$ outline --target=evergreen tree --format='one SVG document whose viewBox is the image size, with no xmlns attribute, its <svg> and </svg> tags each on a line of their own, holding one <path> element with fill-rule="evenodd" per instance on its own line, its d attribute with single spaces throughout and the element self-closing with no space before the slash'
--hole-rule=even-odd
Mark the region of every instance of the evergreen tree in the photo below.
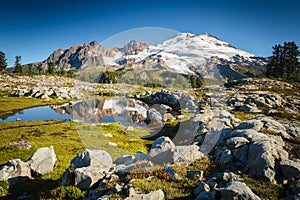
<svg viewBox="0 0 300 200">
<path fill-rule="evenodd" d="M 100 76 L 99 83 L 101 83 L 114 84 L 118 82 L 118 78 L 119 78 L 118 74 L 115 72 L 109 71 L 107 71 L 103 73 Z"/>
<path fill-rule="evenodd" d="M 34 73 L 33 72 L 33 65 L 32 64 L 28 64 L 28 68 L 27 72 L 30 74 Z"/>
<path fill-rule="evenodd" d="M 6 58 L 5 57 L 5 53 L 1 51 L 0 52 L 0 71 L 5 70 L 7 66 Z"/>
<path fill-rule="evenodd" d="M 193 75 L 189 77 L 190 83 L 192 88 L 199 88 L 203 86 L 203 82 L 202 78 L 194 75 Z"/>
<path fill-rule="evenodd" d="M 39 74 L 40 73 L 42 72 L 42 65 L 41 64 L 36 67 Z"/>
<path fill-rule="evenodd" d="M 21 56 L 17 55 L 16 57 L 15 55 L 15 66 L 14 64 L 15 68 L 14 72 L 15 70 L 15 73 L 22 73 L 23 71 L 22 66 L 20 62 L 21 62 Z"/>
<path fill-rule="evenodd" d="M 299 52 L 298 47 L 294 42 L 284 42 L 284 45 L 275 45 L 273 48 L 273 56 L 272 56 L 270 61 L 267 66 L 266 71 L 266 76 L 268 77 L 283 78 L 295 80 L 299 79 L 299 63 L 298 58 L 300 54 L 300 50 Z"/>
<path fill-rule="evenodd" d="M 53 75 L 54 73 L 55 75 L 55 66 L 54 62 L 50 62 L 49 64 L 48 62 L 48 73 Z"/>
</svg>

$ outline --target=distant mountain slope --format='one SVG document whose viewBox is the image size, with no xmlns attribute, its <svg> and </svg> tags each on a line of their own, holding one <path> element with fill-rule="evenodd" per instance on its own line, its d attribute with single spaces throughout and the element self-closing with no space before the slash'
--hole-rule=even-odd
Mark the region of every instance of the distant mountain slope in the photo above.
<svg viewBox="0 0 300 200">
<path fill-rule="evenodd" d="M 267 59 L 258 57 L 252 54 L 234 47 L 228 43 L 221 40 L 216 37 L 209 34 L 204 34 L 198 35 L 187 33 L 179 33 L 174 37 L 159 44 L 154 46 L 144 42 L 132 41 L 120 48 L 107 49 L 100 45 L 95 41 L 88 44 L 75 45 L 66 50 L 60 49 L 55 51 L 44 61 L 39 63 L 35 63 L 35 66 L 42 65 L 45 70 L 50 62 L 54 62 L 57 69 L 61 69 L 68 70 L 72 68 L 79 69 L 96 66 L 128 66 L 142 71 L 146 69 L 161 68 L 180 74 L 191 74 L 201 76 L 208 79 L 222 80 L 223 79 L 236 79 L 246 77 L 254 73 L 259 74 L 263 72 L 263 67 L 267 64 Z"/>
</svg>

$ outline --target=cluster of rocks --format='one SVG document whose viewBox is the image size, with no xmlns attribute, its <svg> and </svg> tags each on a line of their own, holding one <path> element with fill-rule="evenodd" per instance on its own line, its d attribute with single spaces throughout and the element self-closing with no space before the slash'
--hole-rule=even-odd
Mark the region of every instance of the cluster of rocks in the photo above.
<svg viewBox="0 0 300 200">
<path fill-rule="evenodd" d="M 218 162 L 229 165 L 232 168 L 246 172 L 255 177 L 264 179 L 274 183 L 278 182 L 282 183 L 286 180 L 297 177 L 300 173 L 300 165 L 298 159 L 290 160 L 288 152 L 284 148 L 285 144 L 281 137 L 291 137 L 285 132 L 285 128 L 279 123 L 273 120 L 265 118 L 257 120 L 251 120 L 243 122 L 233 130 L 224 128 L 217 143 L 211 153 L 212 157 Z M 266 134 L 271 133 L 273 134 Z"/>
<path fill-rule="evenodd" d="M 267 79 L 256 79 L 248 78 L 244 79 L 231 81 L 226 84 L 225 85 L 231 94 L 231 97 L 228 99 L 227 104 L 232 107 L 234 111 L 239 111 L 255 113 L 261 113 L 272 114 L 280 112 L 284 112 L 292 114 L 298 114 L 300 111 L 300 94 L 298 89 L 299 85 L 278 81 Z M 284 91 L 286 94 L 280 92 Z"/>
<path fill-rule="evenodd" d="M 84 190 L 90 189 L 87 196 L 87 199 L 93 199 L 106 197 L 107 199 L 111 195 L 117 193 L 121 193 L 124 195 L 128 196 L 128 199 L 141 199 L 148 198 L 152 199 L 158 195 L 159 199 L 164 199 L 164 195 L 161 190 L 153 192 L 149 194 L 140 194 L 134 188 L 130 187 L 130 183 L 122 182 L 127 174 L 140 174 L 149 175 L 155 169 L 154 166 L 157 165 L 163 166 L 174 163 L 184 165 L 188 165 L 193 162 L 204 157 L 203 153 L 200 152 L 198 145 L 179 146 L 175 146 L 173 142 L 167 137 L 161 137 L 155 140 L 149 152 L 146 154 L 139 152 L 134 156 L 130 155 L 125 155 L 117 159 L 113 163 L 110 155 L 106 151 L 100 150 L 90 150 L 86 149 L 85 151 L 78 155 L 71 161 L 69 169 L 65 173 L 62 180 L 62 184 L 65 185 L 72 183 L 77 187 Z M 108 182 L 116 182 L 111 188 L 107 188 Z M 175 172 L 169 167 L 169 172 L 175 176 Z"/>
<path fill-rule="evenodd" d="M 296 96 L 290 97 L 289 96 L 285 97 L 281 95 L 275 93 L 263 91 L 257 91 L 255 92 L 243 92 L 234 94 L 233 97 L 227 100 L 227 104 L 232 107 L 234 111 L 241 111 L 249 113 L 249 112 L 254 113 L 262 113 L 263 111 L 267 114 L 284 111 L 288 113 L 293 113 L 291 114 L 299 113 L 300 109 L 300 98 Z"/>
<path fill-rule="evenodd" d="M 12 96 L 22 97 L 23 96 L 37 98 L 46 100 L 55 99 L 80 99 L 82 96 L 80 92 L 76 88 L 64 87 L 59 87 L 53 86 L 55 87 L 36 87 L 29 89 L 19 89 L 11 93 Z"/>
<path fill-rule="evenodd" d="M 82 92 L 89 92 L 94 93 L 97 89 L 97 85 L 95 84 L 78 81 L 70 78 L 55 76 L 38 75 L 32 76 L 22 76 L 5 74 L 1 74 L 0 77 L 1 80 L 0 85 L 0 90 L 6 94 L 8 90 L 10 95 L 19 97 L 26 96 L 48 100 L 52 98 L 59 99 L 79 99 L 83 97 Z"/>
<path fill-rule="evenodd" d="M 195 197 L 195 199 L 199 200 L 204 199 L 246 199 L 259 200 L 260 198 L 256 195 L 253 192 L 243 181 L 243 179 L 239 176 L 229 171 L 225 171 L 227 172 L 220 172 L 216 173 L 213 177 L 204 182 L 201 179 L 193 190 L 193 193 Z"/>
<path fill-rule="evenodd" d="M 147 96 L 139 99 L 141 100 L 147 104 L 147 105 L 152 106 L 156 104 L 163 104 L 168 106 L 174 109 L 174 110 L 187 109 L 190 111 L 197 111 L 198 109 L 198 100 L 196 99 L 192 96 L 188 96 L 184 95 L 182 91 L 172 91 L 162 90 L 161 92 L 157 92 L 153 94 Z"/>
<path fill-rule="evenodd" d="M 23 96 L 30 97 L 47 100 L 54 99 L 80 99 L 82 96 L 81 92 L 76 88 L 72 87 L 59 87 L 55 86 L 53 87 L 36 87 L 29 89 L 19 89 L 11 93 L 12 96 L 22 97 Z"/>
<path fill-rule="evenodd" d="M 293 89 L 296 87 L 292 84 L 280 81 L 273 80 L 264 78 L 259 79 L 247 78 L 243 78 L 245 79 L 233 80 L 232 80 L 225 84 L 226 87 L 239 89 L 240 90 L 255 90 L 274 89 L 282 89 L 284 90 L 289 89 Z"/>
<path fill-rule="evenodd" d="M 271 94 L 264 92 L 246 92 L 242 93 L 235 93 L 233 98 L 224 101 L 223 95 L 212 94 L 209 102 L 209 106 L 203 107 L 201 111 L 192 118 L 189 123 L 197 123 L 196 133 L 194 143 L 200 146 L 200 151 L 209 156 L 216 162 L 228 169 L 235 172 L 241 172 L 249 174 L 254 177 L 275 183 L 283 184 L 287 187 L 292 184 L 293 189 L 289 190 L 286 195 L 292 198 L 298 198 L 300 193 L 299 181 L 300 169 L 300 152 L 300 148 L 294 147 L 299 143 L 295 140 L 299 135 L 299 122 L 283 120 L 277 121 L 269 117 L 262 117 L 242 122 L 224 109 L 225 108 L 230 109 L 232 105 L 236 109 L 246 105 L 256 107 L 262 106 L 272 108 L 285 108 L 287 102 L 282 96 L 275 94 Z M 200 195 L 207 195 L 198 198 L 212 199 L 210 195 L 215 195 L 215 191 L 208 193 L 206 191 Z M 230 107 L 223 106 L 222 102 L 230 105 Z M 241 110 L 245 112 L 253 112 L 253 110 Z M 250 199 L 257 199 L 253 195 Z"/>
<path fill-rule="evenodd" d="M 10 160 L 5 164 L 0 167 L 0 181 L 5 181 L 5 180 L 9 181 L 11 185 L 13 185 L 27 180 L 34 177 L 43 175 L 52 172 L 56 161 L 57 159 L 54 150 L 53 146 L 48 147 L 40 148 L 39 148 L 30 159 L 26 162 L 24 162 L 20 159 L 16 159 Z"/>
</svg>

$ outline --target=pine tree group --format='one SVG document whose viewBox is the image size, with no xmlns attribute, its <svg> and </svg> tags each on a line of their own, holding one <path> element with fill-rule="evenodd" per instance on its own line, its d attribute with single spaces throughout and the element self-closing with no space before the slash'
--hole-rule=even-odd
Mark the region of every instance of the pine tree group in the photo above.
<svg viewBox="0 0 300 200">
<path fill-rule="evenodd" d="M 21 62 L 21 56 L 17 55 L 16 57 L 15 55 L 15 66 L 14 64 L 15 68 L 14 69 L 15 73 L 22 73 L 23 72 L 23 68 L 20 62 Z"/>
<path fill-rule="evenodd" d="M 5 53 L 1 51 L 0 52 L 0 71 L 5 70 L 7 66 L 6 58 L 5 57 Z"/>
<path fill-rule="evenodd" d="M 273 56 L 272 56 L 270 61 L 267 66 L 266 72 L 266 76 L 268 77 L 281 78 L 293 80 L 300 81 L 300 64 L 298 60 L 298 58 L 300 55 L 300 51 L 298 50 L 298 46 L 293 42 L 284 42 L 284 45 L 275 45 L 273 48 Z"/>
</svg>

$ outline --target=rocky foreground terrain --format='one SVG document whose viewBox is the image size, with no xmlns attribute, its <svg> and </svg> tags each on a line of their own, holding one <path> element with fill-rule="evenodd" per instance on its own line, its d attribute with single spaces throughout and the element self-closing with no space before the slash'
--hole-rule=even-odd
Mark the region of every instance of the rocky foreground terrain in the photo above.
<svg viewBox="0 0 300 200">
<path fill-rule="evenodd" d="M 164 117 L 168 114 L 168 122 L 184 118 L 180 110 L 186 109 L 193 114 L 186 122 L 181 121 L 177 134 L 157 134 L 151 147 L 147 153 L 138 152 L 134 155 L 125 155 L 115 160 L 104 150 L 86 150 L 74 157 L 60 182 L 61 185 L 73 185 L 82 190 L 87 191 L 83 199 L 108 199 L 112 198 L 137 199 L 160 199 L 171 198 L 165 185 L 150 192 L 144 184 L 162 180 L 168 185 L 178 183 L 183 185 L 194 181 L 185 198 L 196 199 L 272 199 L 259 193 L 249 185 L 245 184 L 247 177 L 281 188 L 281 194 L 276 198 L 293 199 L 300 198 L 300 100 L 300 90 L 299 85 L 266 79 L 244 79 L 240 81 L 231 81 L 224 86 L 208 86 L 196 91 L 163 91 L 129 95 L 133 101 L 144 101 L 146 110 L 155 109 L 160 117 L 152 118 L 145 116 L 145 120 L 159 120 L 165 124 Z M 44 82 L 24 86 L 22 80 L 13 78 L 9 83 L 2 81 L 1 88 L 10 88 L 11 94 L 19 96 L 30 96 L 34 98 L 83 98 L 83 90 L 95 92 L 98 86 L 92 85 L 82 85 L 78 87 L 67 87 L 66 92 L 61 92 L 63 87 L 57 87 L 50 84 L 59 82 L 52 77 L 42 77 Z M 29 161 L 11 160 L 0 168 L 0 180 L 11 180 L 18 181 L 23 177 L 34 177 L 51 172 L 55 166 L 56 156 L 53 147 L 45 147 L 37 151 Z M 194 163 L 210 160 L 213 165 L 191 169 L 190 166 L 198 166 Z M 63 79 L 61 86 L 75 83 L 68 79 Z M 154 104 L 159 104 L 168 109 L 157 110 Z M 12 92 L 10 83 L 17 85 Z M 60 94 L 65 93 L 68 97 Z"/>
</svg>

